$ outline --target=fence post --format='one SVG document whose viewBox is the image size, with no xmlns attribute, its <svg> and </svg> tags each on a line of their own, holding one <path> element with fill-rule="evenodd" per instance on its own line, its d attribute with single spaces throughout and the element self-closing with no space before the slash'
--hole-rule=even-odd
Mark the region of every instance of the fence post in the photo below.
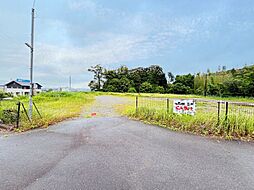
<svg viewBox="0 0 254 190">
<path fill-rule="evenodd" d="M 227 122 L 228 118 L 228 102 L 226 102 L 226 106 L 225 119 Z"/>
<path fill-rule="evenodd" d="M 220 102 L 218 102 L 218 121 L 217 125 L 221 124 L 220 123 Z"/>
<path fill-rule="evenodd" d="M 169 98 L 167 98 L 167 113 L 169 113 Z"/>
<path fill-rule="evenodd" d="M 227 102 L 226 101 L 226 106 L 225 119 L 226 125 L 228 125 L 227 133 L 229 133 L 229 130 L 230 128 L 228 124 L 228 107 L 229 103 Z"/>
<path fill-rule="evenodd" d="M 23 109 L 27 118 L 30 123 L 31 125 L 32 123 L 32 122 L 29 117 L 26 109 L 23 103 L 21 103 Z"/>
<path fill-rule="evenodd" d="M 33 101 L 33 104 L 37 112 L 41 119 L 42 119 L 42 117 L 35 103 Z"/>
<path fill-rule="evenodd" d="M 19 101 L 17 104 L 18 108 L 17 113 L 16 124 L 16 128 L 20 127 L 19 126 L 20 114 L 20 108 L 21 104 Z"/>
<path fill-rule="evenodd" d="M 136 96 L 136 114 L 138 111 L 138 96 Z"/>
</svg>

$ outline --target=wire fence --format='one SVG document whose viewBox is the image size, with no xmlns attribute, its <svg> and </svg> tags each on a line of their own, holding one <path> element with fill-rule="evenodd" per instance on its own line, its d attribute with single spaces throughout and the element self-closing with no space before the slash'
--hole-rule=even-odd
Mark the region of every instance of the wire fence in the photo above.
<svg viewBox="0 0 254 190">
<path fill-rule="evenodd" d="M 232 132 L 236 130 L 240 130 L 245 132 L 243 133 L 250 133 L 253 131 L 254 125 L 254 104 L 250 103 L 242 103 L 226 102 L 226 108 L 228 103 L 228 109 L 226 109 L 226 112 L 225 117 L 226 125 L 228 125 L 228 132 Z"/>
<path fill-rule="evenodd" d="M 193 117 L 198 119 L 202 117 L 202 118 L 206 118 L 213 122 L 218 127 L 224 127 L 224 130 L 227 130 L 227 133 L 237 131 L 242 134 L 252 134 L 254 131 L 254 103 L 247 103 L 231 102 L 211 100 L 199 99 L 194 99 L 196 110 L 195 108 L 195 113 Z M 174 104 L 173 106 L 174 98 L 166 98 L 144 97 L 136 97 L 136 112 L 144 109 L 149 110 L 154 113 L 155 112 L 166 113 L 174 116 L 175 114 L 173 111 Z"/>
<path fill-rule="evenodd" d="M 7 129 L 19 128 L 22 124 L 23 123 L 28 123 L 32 125 L 32 121 L 30 119 L 28 115 L 28 110 L 26 104 L 22 103 L 24 102 L 10 101 L 0 101 L 0 125 L 1 127 L 5 127 Z M 33 103 L 33 107 L 34 111 L 33 117 L 37 117 L 42 118 L 42 116 L 38 108 L 35 103 Z"/>
</svg>

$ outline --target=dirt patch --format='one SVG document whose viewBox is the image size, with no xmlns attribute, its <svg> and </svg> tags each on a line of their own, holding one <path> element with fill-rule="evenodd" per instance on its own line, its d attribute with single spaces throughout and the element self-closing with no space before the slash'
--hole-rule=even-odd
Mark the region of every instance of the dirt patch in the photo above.
<svg viewBox="0 0 254 190">
<path fill-rule="evenodd" d="M 116 109 L 117 106 L 125 105 L 129 105 L 134 103 L 132 99 L 127 97 L 109 96 L 97 96 L 95 101 L 93 105 L 92 105 L 90 109 L 85 109 L 81 116 L 84 117 L 115 117 L 120 116 Z"/>
</svg>

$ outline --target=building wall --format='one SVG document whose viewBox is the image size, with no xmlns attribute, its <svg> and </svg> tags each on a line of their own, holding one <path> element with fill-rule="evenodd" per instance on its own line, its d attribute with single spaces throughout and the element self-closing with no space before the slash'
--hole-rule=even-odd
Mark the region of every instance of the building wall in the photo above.
<svg viewBox="0 0 254 190">
<path fill-rule="evenodd" d="M 21 95 L 21 96 L 25 95 L 29 95 L 30 91 L 30 89 L 14 88 L 5 88 L 5 92 L 7 93 L 11 93 L 13 96 L 17 96 Z M 41 93 L 42 90 L 40 89 L 34 89 L 34 95 Z"/>
</svg>

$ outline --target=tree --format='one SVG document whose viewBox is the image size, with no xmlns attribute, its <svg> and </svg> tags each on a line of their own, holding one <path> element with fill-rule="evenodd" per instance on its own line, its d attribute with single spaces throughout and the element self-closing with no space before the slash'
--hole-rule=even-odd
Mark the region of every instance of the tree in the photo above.
<svg viewBox="0 0 254 190">
<path fill-rule="evenodd" d="M 241 69 L 233 69 L 226 71 L 225 66 L 222 70 L 224 71 L 212 73 L 208 69 L 209 77 L 205 74 L 199 73 L 195 75 L 190 74 L 184 75 L 177 75 L 175 78 L 172 72 L 167 73 L 169 81 L 166 80 L 165 74 L 160 66 L 154 65 L 145 68 L 141 67 L 129 70 L 126 66 L 122 66 L 114 70 L 105 70 L 99 65 L 97 65 L 88 70 L 94 73 L 94 79 L 89 83 L 89 87 L 94 91 L 101 90 L 111 92 L 149 92 L 164 93 L 189 94 L 193 93 L 202 95 L 206 86 L 208 96 L 209 95 L 224 96 L 254 96 L 254 66 L 247 66 Z"/>
<path fill-rule="evenodd" d="M 218 86 L 217 85 L 213 83 L 209 83 L 208 86 L 208 93 L 207 91 L 208 95 L 216 96 L 220 95 L 220 91 Z"/>
<path fill-rule="evenodd" d="M 122 77 L 119 81 L 119 87 L 118 85 L 119 92 L 127 92 L 131 86 L 131 84 L 130 80 L 125 77 Z"/>
<path fill-rule="evenodd" d="M 114 86 L 112 85 L 108 85 L 106 89 L 104 89 L 104 91 L 109 92 L 118 92 L 118 89 Z"/>
<path fill-rule="evenodd" d="M 234 76 L 236 74 L 236 70 L 234 68 L 230 70 L 231 74 Z"/>
<path fill-rule="evenodd" d="M 111 88 L 112 90 L 112 85 L 114 90 L 114 91 L 119 92 L 127 92 L 130 87 L 133 86 L 133 80 L 130 79 L 129 75 L 129 71 L 127 67 L 125 66 L 121 66 L 121 67 L 115 70 L 105 70 L 103 75 L 105 80 L 104 83 L 103 87 L 103 91 L 110 91 Z M 109 87 L 110 85 L 110 89 Z"/>
<path fill-rule="evenodd" d="M 233 80 L 229 80 L 224 82 L 224 86 L 226 87 L 224 93 L 225 95 L 234 96 L 239 96 L 243 95 L 244 97 L 244 82 L 242 80 L 234 79 Z"/>
<path fill-rule="evenodd" d="M 188 74 L 186 75 L 178 75 L 176 76 L 174 84 L 179 83 L 180 83 L 186 86 L 191 88 L 192 90 L 194 87 L 194 75 Z"/>
<path fill-rule="evenodd" d="M 155 93 L 160 93 L 161 94 L 165 93 L 165 89 L 161 86 L 156 86 L 154 90 Z"/>
<path fill-rule="evenodd" d="M 145 69 L 145 71 L 147 75 L 147 82 L 148 82 L 153 85 L 162 86 L 164 88 L 166 88 L 167 84 L 167 80 L 164 71 L 163 73 L 163 69 L 159 66 L 157 65 L 153 65 Z"/>
<path fill-rule="evenodd" d="M 98 83 L 97 83 L 93 80 L 91 81 L 90 82 L 88 85 L 90 87 L 91 91 L 97 91 L 98 89 Z"/>
<path fill-rule="evenodd" d="M 140 92 L 140 87 L 142 83 L 142 81 L 146 80 L 144 74 L 143 68 L 135 68 L 137 69 L 130 70 L 129 73 L 129 79 L 131 79 L 133 83 L 133 87 L 135 88 L 137 92 Z"/>
<path fill-rule="evenodd" d="M 94 74 L 94 80 L 93 80 L 89 83 L 89 87 L 90 87 L 92 91 L 100 91 L 102 86 L 103 70 L 104 70 L 102 66 L 98 65 L 94 66 L 93 66 L 89 69 L 88 70 L 89 72 L 93 72 Z"/>
<path fill-rule="evenodd" d="M 172 90 L 171 88 L 172 93 L 177 94 L 190 94 L 192 93 L 192 89 L 190 87 L 183 85 L 185 84 L 180 83 L 176 83 L 172 85 Z"/>
<path fill-rule="evenodd" d="M 170 83 L 174 82 L 175 78 L 172 72 L 168 72 L 169 83 Z"/>
<path fill-rule="evenodd" d="M 111 80 L 109 80 L 104 83 L 103 87 L 103 91 L 110 92 L 119 92 L 120 80 L 118 78 L 114 78 Z"/>
<path fill-rule="evenodd" d="M 145 82 L 141 84 L 140 88 L 140 92 L 144 93 L 148 93 L 152 92 L 153 88 L 153 87 L 149 82 Z"/>
</svg>

